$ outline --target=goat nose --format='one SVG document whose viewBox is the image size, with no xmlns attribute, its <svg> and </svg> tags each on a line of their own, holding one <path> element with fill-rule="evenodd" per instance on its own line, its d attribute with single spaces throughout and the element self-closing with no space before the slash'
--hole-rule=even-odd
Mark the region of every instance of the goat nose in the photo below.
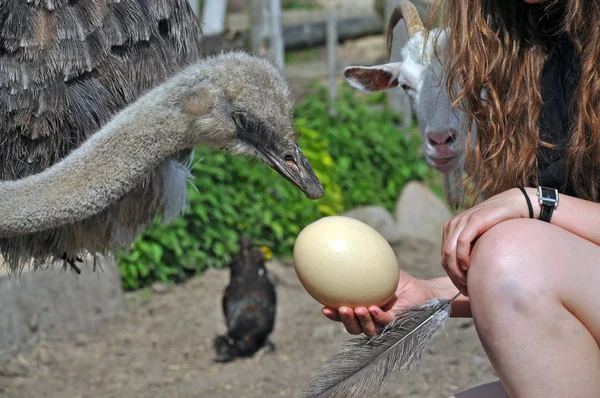
<svg viewBox="0 0 600 398">
<path fill-rule="evenodd" d="M 456 132 L 451 129 L 443 131 L 431 132 L 427 132 L 427 138 L 430 144 L 434 146 L 441 145 L 445 145 L 450 144 L 454 142 L 456 138 Z"/>
</svg>

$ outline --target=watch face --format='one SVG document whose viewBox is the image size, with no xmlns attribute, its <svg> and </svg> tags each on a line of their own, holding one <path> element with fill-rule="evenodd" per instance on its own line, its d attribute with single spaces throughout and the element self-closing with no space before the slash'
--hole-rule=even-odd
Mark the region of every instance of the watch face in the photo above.
<svg viewBox="0 0 600 398">
<path fill-rule="evenodd" d="M 543 187 L 541 189 L 541 198 L 546 199 L 556 200 L 556 193 L 555 189 L 551 188 Z"/>
<path fill-rule="evenodd" d="M 558 204 L 558 192 L 556 189 L 552 188 L 543 187 L 539 187 L 539 192 L 538 190 L 540 204 L 542 205 L 546 204 L 548 205 L 552 205 L 556 207 Z"/>
</svg>

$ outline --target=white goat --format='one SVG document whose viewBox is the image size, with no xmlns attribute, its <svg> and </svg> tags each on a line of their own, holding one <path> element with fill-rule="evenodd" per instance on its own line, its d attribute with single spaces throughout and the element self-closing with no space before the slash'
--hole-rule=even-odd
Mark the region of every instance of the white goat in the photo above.
<svg viewBox="0 0 600 398">
<path fill-rule="evenodd" d="M 436 28 L 429 32 L 430 40 L 425 40 L 426 31 L 414 5 L 409 0 L 402 0 L 395 8 L 388 23 L 387 40 L 387 55 L 389 60 L 393 36 L 393 29 L 401 19 L 405 20 L 408 33 L 408 40 L 401 50 L 401 61 L 372 66 L 350 66 L 344 69 L 344 77 L 352 87 L 367 93 L 381 91 L 401 87 L 411 100 L 424 140 L 424 155 L 430 165 L 443 174 L 444 188 L 447 203 L 454 208 L 459 205 L 463 194 L 462 177 L 464 166 L 464 146 L 466 135 L 466 126 L 462 121 L 463 113 L 452 108 L 450 97 L 446 88 L 440 60 L 444 53 L 448 37 L 446 30 Z"/>
</svg>

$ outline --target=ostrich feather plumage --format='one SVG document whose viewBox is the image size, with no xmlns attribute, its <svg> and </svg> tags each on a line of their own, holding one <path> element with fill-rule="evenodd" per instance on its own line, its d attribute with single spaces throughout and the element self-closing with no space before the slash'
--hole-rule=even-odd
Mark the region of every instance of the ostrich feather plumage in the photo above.
<svg viewBox="0 0 600 398">
<path fill-rule="evenodd" d="M 121 109 L 186 65 L 200 59 L 201 29 L 187 0 L 93 0 L 81 1 L 51 0 L 0 0 L 0 37 L 3 49 L 0 53 L 0 181 L 15 180 L 39 173 L 58 162 L 79 146 Z M 167 221 L 184 210 L 187 202 L 186 164 L 176 159 L 169 159 L 145 177 L 131 193 L 109 208 L 91 218 L 57 228 L 16 236 L 0 238 L 0 257 L 10 270 L 18 270 L 27 265 L 37 268 L 60 259 L 65 252 L 75 256 L 87 252 L 96 255 L 131 242 L 161 213 Z"/>
<path fill-rule="evenodd" d="M 243 52 L 225 52 L 209 57 L 200 55 L 201 30 L 187 0 L 97 0 L 81 1 L 53 0 L 0 0 L 0 214 L 0 265 L 15 273 L 27 265 L 36 268 L 59 261 L 76 269 L 73 261 L 86 255 L 101 256 L 127 246 L 158 217 L 168 222 L 186 209 L 191 154 L 196 146 L 202 145 L 260 159 L 312 199 L 322 196 L 322 186 L 298 145 L 293 126 L 293 97 L 284 73 L 264 58 Z"/>
<path fill-rule="evenodd" d="M 392 322 L 371 337 L 365 336 L 349 340 L 345 343 L 340 352 L 330 358 L 302 384 L 298 396 L 300 398 L 347 398 L 374 397 L 385 382 L 391 378 L 405 378 L 419 363 L 423 351 L 450 315 L 450 304 L 458 295 L 451 299 L 432 299 L 423 304 L 414 306 L 397 313 Z"/>
</svg>

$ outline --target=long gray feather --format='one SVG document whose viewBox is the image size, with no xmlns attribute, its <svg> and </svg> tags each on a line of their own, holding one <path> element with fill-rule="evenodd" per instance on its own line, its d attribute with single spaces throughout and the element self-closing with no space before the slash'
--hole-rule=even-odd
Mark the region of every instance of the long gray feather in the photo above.
<svg viewBox="0 0 600 398">
<path fill-rule="evenodd" d="M 299 398 L 344 398 L 373 397 L 384 383 L 391 377 L 397 378 L 404 377 L 419 363 L 423 350 L 431 341 L 433 337 L 449 316 L 451 303 L 458 295 L 450 299 L 432 299 L 425 303 L 411 307 L 397 314 L 391 323 L 371 337 L 366 336 L 350 340 L 345 344 L 340 352 L 329 359 L 300 387 Z"/>
</svg>

